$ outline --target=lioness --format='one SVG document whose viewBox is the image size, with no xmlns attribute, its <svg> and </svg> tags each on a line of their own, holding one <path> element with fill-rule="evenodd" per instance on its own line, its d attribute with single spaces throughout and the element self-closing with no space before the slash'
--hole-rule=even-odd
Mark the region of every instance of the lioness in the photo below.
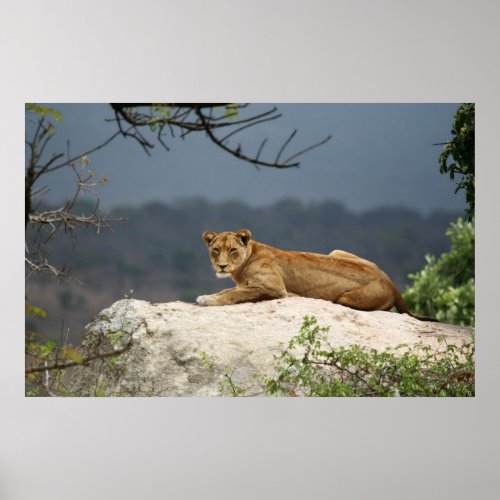
<svg viewBox="0 0 500 500">
<path fill-rule="evenodd" d="M 199 305 L 206 306 L 230 305 L 245 302 L 253 302 L 295 296 L 309 297 L 327 300 L 352 308 L 365 311 L 388 310 L 395 306 L 400 313 L 406 313 L 413 317 L 423 321 L 437 321 L 434 319 L 416 315 L 409 310 L 396 287 L 387 275 L 376 264 L 345 251 L 335 250 L 328 255 L 282 250 L 252 240 L 252 235 L 249 230 L 243 229 L 237 232 L 222 232 L 218 234 L 212 231 L 205 231 L 202 236 L 208 248 L 211 261 L 217 276 L 221 278 L 231 277 L 237 286 L 212 295 L 201 295 L 195 300 Z"/>
</svg>

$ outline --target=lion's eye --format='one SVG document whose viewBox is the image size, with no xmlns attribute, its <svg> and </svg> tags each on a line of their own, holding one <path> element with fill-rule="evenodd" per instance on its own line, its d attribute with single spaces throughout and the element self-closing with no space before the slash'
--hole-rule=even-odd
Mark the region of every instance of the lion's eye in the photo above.
<svg viewBox="0 0 500 500">
<path fill-rule="evenodd" d="M 231 254 L 235 254 L 239 251 L 235 248 L 231 248 L 233 249 L 230 249 L 230 252 Z"/>
<path fill-rule="evenodd" d="M 220 253 L 219 249 L 215 248 L 212 250 L 212 251 L 214 255 L 218 255 Z"/>
</svg>

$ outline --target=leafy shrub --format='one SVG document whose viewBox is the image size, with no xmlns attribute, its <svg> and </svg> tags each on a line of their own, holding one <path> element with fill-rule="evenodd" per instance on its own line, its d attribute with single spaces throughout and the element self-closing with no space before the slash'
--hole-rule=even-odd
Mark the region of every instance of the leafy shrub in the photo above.
<svg viewBox="0 0 500 500">
<path fill-rule="evenodd" d="M 315 318 L 306 316 L 299 334 L 291 339 L 286 349 L 277 357 L 276 376 L 266 380 L 266 390 L 270 395 L 301 396 L 474 396 L 474 381 L 475 377 L 474 358 L 475 347 L 474 339 L 459 346 L 446 343 L 442 338 L 436 347 L 419 343 L 412 346 L 402 345 L 381 351 L 357 345 L 346 347 L 332 347 L 325 336 L 329 328 L 319 326 Z"/>
<path fill-rule="evenodd" d="M 422 270 L 409 276 L 414 282 L 411 288 L 407 288 L 403 294 L 404 299 L 412 311 L 418 314 L 435 317 L 440 321 L 460 325 L 473 326 L 475 321 L 475 300 L 474 253 L 475 236 L 473 223 L 464 222 L 459 218 L 457 223 L 452 224 L 446 233 L 451 239 L 451 250 L 447 253 L 442 254 L 440 258 L 428 255 L 426 257 L 427 264 Z"/>
<path fill-rule="evenodd" d="M 475 207 L 475 103 L 465 103 L 460 106 L 455 114 L 451 131 L 453 138 L 445 144 L 439 159 L 441 173 L 448 173 L 453 181 L 458 174 L 459 180 L 455 191 L 464 190 L 466 197 L 467 207 L 466 212 L 467 220 L 470 221 L 474 219 Z M 450 155 L 452 159 L 452 163 L 448 163 Z"/>
<path fill-rule="evenodd" d="M 27 331 L 25 337 L 25 396 L 31 397 L 42 396 L 73 396 L 73 392 L 66 385 L 67 374 L 66 369 L 81 365 L 86 365 L 90 362 L 98 360 L 102 362 L 106 361 L 109 368 L 114 368 L 120 355 L 129 349 L 131 345 L 133 332 L 127 332 L 124 327 L 131 322 L 124 317 L 121 328 L 116 331 L 109 331 L 98 340 L 95 352 L 88 353 L 84 356 L 81 348 L 76 348 L 62 340 L 58 343 L 53 340 L 44 340 L 40 334 L 32 331 Z M 33 315 L 45 318 L 48 314 L 41 308 L 26 303 L 25 309 L 27 314 Z M 95 390 L 95 396 L 106 396 L 97 379 Z M 125 298 L 129 298 L 129 295 L 125 294 Z M 131 295 L 134 290 L 130 290 Z"/>
</svg>

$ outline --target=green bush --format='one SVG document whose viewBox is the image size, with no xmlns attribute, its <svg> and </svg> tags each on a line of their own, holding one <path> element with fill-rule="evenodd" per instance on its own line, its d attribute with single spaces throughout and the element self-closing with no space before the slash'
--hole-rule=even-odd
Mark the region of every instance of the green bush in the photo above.
<svg viewBox="0 0 500 500">
<path fill-rule="evenodd" d="M 318 326 L 316 318 L 306 316 L 299 334 L 291 339 L 286 349 L 277 357 L 276 376 L 266 380 L 266 391 L 272 395 L 299 396 L 474 396 L 474 381 L 475 377 L 474 358 L 475 347 L 474 339 L 459 346 L 446 343 L 442 338 L 436 347 L 419 343 L 412 346 L 402 345 L 381 351 L 357 345 L 346 347 L 332 347 L 326 336 L 327 328 Z"/>
<path fill-rule="evenodd" d="M 451 250 L 447 253 L 442 254 L 440 258 L 428 255 L 426 257 L 427 264 L 422 270 L 409 276 L 413 281 L 413 286 L 405 290 L 403 297 L 410 309 L 417 314 L 434 317 L 443 322 L 468 326 L 474 326 L 475 318 L 475 300 L 474 253 L 475 235 L 473 223 L 461 221 L 460 217 L 456 223 L 452 224 L 446 233 L 451 239 Z"/>
<path fill-rule="evenodd" d="M 445 144 L 439 159 L 441 173 L 448 173 L 453 181 L 456 175 L 458 176 L 458 183 L 456 187 L 455 193 L 462 189 L 465 192 L 467 205 L 466 212 L 467 221 L 471 221 L 474 219 L 475 207 L 475 103 L 464 103 L 458 109 L 454 117 L 451 132 L 453 138 Z"/>
</svg>

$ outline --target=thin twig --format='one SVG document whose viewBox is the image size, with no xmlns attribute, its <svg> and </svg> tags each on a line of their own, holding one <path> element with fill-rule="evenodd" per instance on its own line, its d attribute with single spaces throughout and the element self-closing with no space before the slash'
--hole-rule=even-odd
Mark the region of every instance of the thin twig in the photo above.
<svg viewBox="0 0 500 500">
<path fill-rule="evenodd" d="M 318 147 L 328 142 L 332 137 L 332 135 L 330 135 L 323 140 L 307 148 L 302 150 L 285 160 L 285 163 L 287 163 L 293 159 L 297 158 L 297 157 L 302 155 L 309 151 Z"/>
<path fill-rule="evenodd" d="M 296 134 L 297 133 L 297 129 L 295 129 L 288 138 L 283 145 L 277 155 L 275 162 L 278 163 L 281 156 L 286 147 L 291 141 Z"/>
</svg>

